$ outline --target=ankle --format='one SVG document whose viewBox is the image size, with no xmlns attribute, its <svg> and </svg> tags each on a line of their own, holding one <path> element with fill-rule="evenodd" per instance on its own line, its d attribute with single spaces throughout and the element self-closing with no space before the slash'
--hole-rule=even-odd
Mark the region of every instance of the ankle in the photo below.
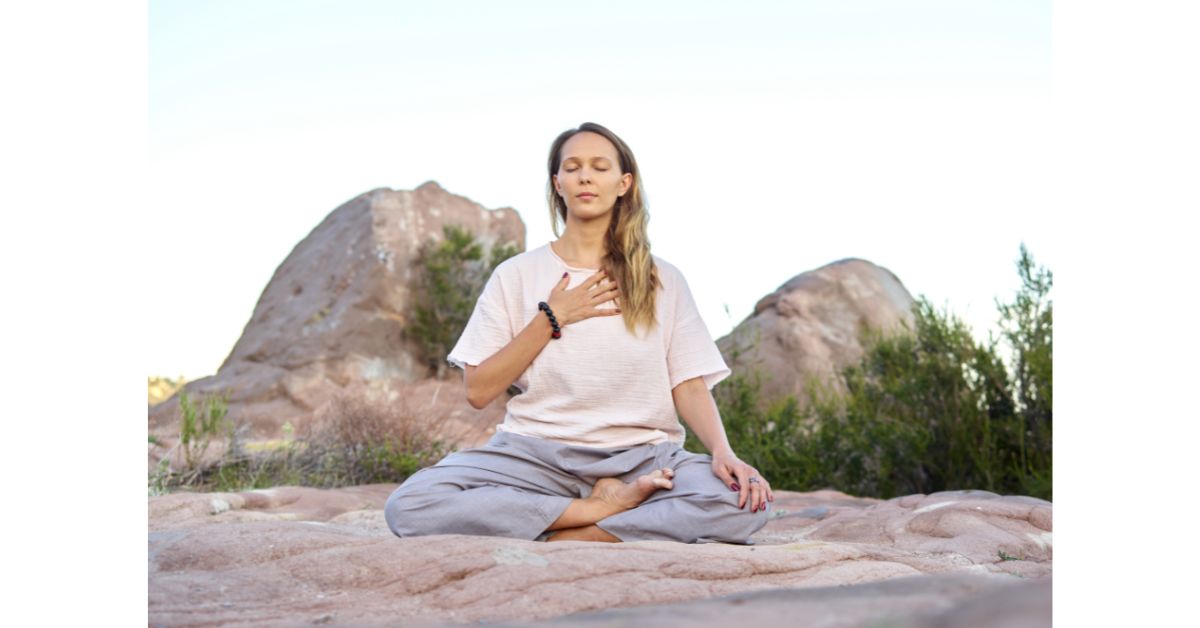
<svg viewBox="0 0 1200 628">
<path fill-rule="evenodd" d="M 596 521 L 625 511 L 630 509 L 594 494 L 585 499 L 589 504 L 589 508 L 594 512 Z"/>
</svg>

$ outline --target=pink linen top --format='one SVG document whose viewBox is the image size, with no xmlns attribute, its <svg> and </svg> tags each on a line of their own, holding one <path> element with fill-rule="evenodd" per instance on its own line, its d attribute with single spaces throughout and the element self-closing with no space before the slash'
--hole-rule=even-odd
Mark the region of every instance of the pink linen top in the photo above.
<svg viewBox="0 0 1200 628">
<path fill-rule="evenodd" d="M 682 272 L 653 254 L 662 285 L 655 300 L 659 324 L 647 332 L 645 325 L 638 326 L 639 337 L 627 331 L 620 315 L 591 317 L 562 327 L 562 338 L 552 339 L 514 383 L 522 392 L 508 400 L 505 419 L 495 429 L 527 436 L 550 439 L 568 444 L 604 448 L 617 448 L 670 441 L 682 445 L 686 434 L 678 419 L 671 390 L 683 381 L 700 376 L 709 390 L 731 373 L 703 321 Z M 546 300 L 564 272 L 569 272 L 569 290 L 599 270 L 571 267 L 546 244 L 503 261 L 489 278 L 462 335 L 446 359 L 455 366 L 478 365 L 507 345 L 535 316 L 546 316 L 536 305 Z M 605 309 L 617 307 L 611 300 L 597 307 Z"/>
</svg>

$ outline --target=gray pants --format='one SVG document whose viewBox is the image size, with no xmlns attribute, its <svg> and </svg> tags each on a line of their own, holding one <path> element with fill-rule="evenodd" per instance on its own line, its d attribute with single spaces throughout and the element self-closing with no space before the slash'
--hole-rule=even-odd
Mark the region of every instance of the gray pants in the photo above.
<svg viewBox="0 0 1200 628">
<path fill-rule="evenodd" d="M 573 498 L 587 498 L 596 480 L 612 476 L 627 482 L 660 468 L 670 467 L 674 472 L 672 489 L 659 489 L 638 507 L 600 520 L 595 525 L 623 541 L 666 540 L 688 543 L 717 542 L 754 545 L 750 537 L 766 524 L 771 506 L 752 514 L 749 497 L 744 509 L 737 508 L 738 495 L 713 474 L 711 456 L 689 452 L 670 442 L 626 448 L 607 449 L 570 445 L 551 440 L 498 431 L 484 446 L 453 452 L 434 465 L 417 471 L 390 495 L 385 505 L 385 519 L 392 532 L 401 537 L 443 534 L 495 536 L 544 541 L 551 533 L 545 529 L 563 513 Z"/>
</svg>

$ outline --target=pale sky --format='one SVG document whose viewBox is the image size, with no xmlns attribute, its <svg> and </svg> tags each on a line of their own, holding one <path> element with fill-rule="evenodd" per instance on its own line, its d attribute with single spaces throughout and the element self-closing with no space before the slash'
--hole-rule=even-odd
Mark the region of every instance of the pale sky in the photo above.
<svg viewBox="0 0 1200 628">
<path fill-rule="evenodd" d="M 1048 217 L 1062 210 L 1050 195 L 1051 3 L 1015 0 L 739 2 L 615 2 L 592 4 L 537 2 L 252 2 L 155 0 L 149 4 L 150 195 L 157 207 L 146 286 L 151 297 L 149 374 L 196 378 L 214 373 L 239 337 L 266 283 L 295 245 L 338 205 L 372 188 L 411 189 L 430 179 L 489 208 L 513 206 L 526 222 L 528 249 L 553 239 L 544 198 L 546 152 L 556 134 L 585 121 L 597 121 L 621 135 L 636 153 L 649 205 L 652 251 L 683 270 L 714 339 L 748 316 L 756 301 L 795 275 L 846 257 L 861 257 L 894 271 L 910 292 L 952 309 L 983 339 L 996 320 L 995 297 L 1008 300 L 1020 284 L 1014 264 L 1023 240 L 1039 263 L 1055 271 L 1059 250 Z"/>
</svg>

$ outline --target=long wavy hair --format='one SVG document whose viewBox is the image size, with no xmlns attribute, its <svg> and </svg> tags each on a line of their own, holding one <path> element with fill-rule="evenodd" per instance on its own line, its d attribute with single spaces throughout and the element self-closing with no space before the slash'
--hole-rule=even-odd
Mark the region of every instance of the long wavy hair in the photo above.
<svg viewBox="0 0 1200 628">
<path fill-rule="evenodd" d="M 658 323 L 656 315 L 656 293 L 662 283 L 652 258 L 647 229 L 649 216 L 639 170 L 632 151 L 626 143 L 604 126 L 591 122 L 586 122 L 577 127 L 563 132 L 552 142 L 548 162 L 547 197 L 553 233 L 560 237 L 559 224 L 565 225 L 567 220 L 567 207 L 565 202 L 556 192 L 552 178 L 560 168 L 562 147 L 569 138 L 580 132 L 592 132 L 604 136 L 616 147 L 619 157 L 621 173 L 632 173 L 632 182 L 625 194 L 617 198 L 605 239 L 606 253 L 602 261 L 602 268 L 617 282 L 621 299 L 622 316 L 628 331 L 636 336 L 636 327 L 641 323 L 651 330 Z"/>
</svg>

